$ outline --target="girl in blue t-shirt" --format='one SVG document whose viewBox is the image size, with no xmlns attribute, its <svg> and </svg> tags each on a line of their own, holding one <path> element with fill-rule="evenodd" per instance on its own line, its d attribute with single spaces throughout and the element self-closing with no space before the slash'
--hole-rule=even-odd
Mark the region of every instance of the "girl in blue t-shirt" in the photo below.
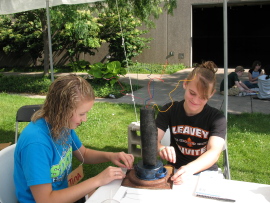
<svg viewBox="0 0 270 203">
<path fill-rule="evenodd" d="M 261 62 L 259 61 L 254 61 L 252 65 L 252 68 L 249 70 L 248 75 L 249 80 L 248 81 L 244 81 L 244 83 L 247 87 L 251 89 L 252 88 L 258 88 L 258 77 L 264 74 L 263 73 L 263 72 L 261 68 Z"/>
<path fill-rule="evenodd" d="M 16 189 L 16 195 L 20 203 L 42 202 L 47 203 L 76 202 L 95 189 L 116 179 L 122 179 L 126 176 L 119 167 L 109 167 L 97 175 L 77 184 L 73 182 L 82 176 L 81 170 L 75 173 L 74 179 L 70 177 L 72 166 L 72 156 L 75 156 L 82 164 L 93 164 L 112 161 L 111 162 L 120 167 L 132 169 L 134 159 L 133 155 L 122 152 L 117 153 L 109 152 L 104 152 L 91 149 L 85 148 L 74 131 L 82 122 L 86 122 L 88 113 L 94 105 L 94 92 L 90 84 L 84 79 L 75 75 L 67 75 L 56 79 L 50 86 L 46 99 L 41 109 L 34 114 L 31 121 L 21 134 L 17 144 L 14 156 L 15 161 L 14 170 L 14 178 Z"/>
</svg>

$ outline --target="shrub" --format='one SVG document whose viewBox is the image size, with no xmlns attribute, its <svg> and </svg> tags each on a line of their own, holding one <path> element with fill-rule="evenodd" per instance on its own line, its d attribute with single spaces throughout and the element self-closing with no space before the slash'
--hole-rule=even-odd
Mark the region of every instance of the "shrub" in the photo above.
<svg viewBox="0 0 270 203">
<path fill-rule="evenodd" d="M 121 67 L 121 63 L 118 61 L 114 61 L 112 62 L 104 63 L 104 64 L 100 62 L 94 64 L 90 66 L 90 70 L 87 72 L 94 77 L 94 81 L 97 83 L 104 83 L 105 80 L 109 81 L 110 84 L 113 85 L 118 81 L 119 77 L 119 75 L 124 75 L 127 73 L 125 68 Z"/>
<path fill-rule="evenodd" d="M 0 76 L 0 92 L 17 93 L 24 93 L 41 94 L 45 94 L 48 90 L 49 85 L 51 84 L 51 80 L 47 77 L 39 76 L 2 76 L 4 75 Z"/>
<path fill-rule="evenodd" d="M 44 95 L 46 94 L 51 83 L 50 77 L 38 76 L 4 76 L 0 73 L 0 92 L 13 93 L 22 93 L 37 94 Z M 116 98 L 118 98 L 122 96 L 131 91 L 130 85 L 129 84 L 125 84 L 119 83 L 111 84 L 110 85 L 109 80 L 102 80 L 96 81 L 97 83 L 96 84 L 94 80 L 90 79 L 86 79 L 92 86 L 95 92 L 95 96 L 98 97 L 109 97 L 109 94 L 113 94 Z M 136 85 L 132 89 L 137 89 L 141 87 L 137 85 Z"/>
</svg>

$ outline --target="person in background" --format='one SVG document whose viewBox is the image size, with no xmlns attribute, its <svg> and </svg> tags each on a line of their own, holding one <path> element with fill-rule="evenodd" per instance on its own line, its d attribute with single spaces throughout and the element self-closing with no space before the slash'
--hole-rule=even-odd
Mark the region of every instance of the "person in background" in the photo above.
<svg viewBox="0 0 270 203">
<path fill-rule="evenodd" d="M 250 90 L 245 84 L 240 81 L 239 76 L 240 78 L 243 74 L 245 70 L 243 67 L 244 66 L 237 66 L 235 69 L 235 71 L 230 73 L 228 76 L 228 95 L 231 96 L 235 96 L 244 95 L 248 93 L 254 93 L 255 91 Z M 223 79 L 220 85 L 220 93 L 224 95 L 224 79 Z"/>
<path fill-rule="evenodd" d="M 211 61 L 207 61 L 193 69 L 184 82 L 182 87 L 185 89 L 184 100 L 166 104 L 162 108 L 158 114 L 156 119 L 156 123 L 158 130 L 158 151 L 159 155 L 162 159 L 166 160 L 178 170 L 171 178 L 174 184 L 181 184 L 187 180 L 191 175 L 206 171 L 211 171 L 216 174 L 218 170 L 217 162 L 222 151 L 225 142 L 226 124 L 226 120 L 224 115 L 219 110 L 209 106 L 207 103 L 215 93 L 216 75 L 217 67 L 215 63 Z M 168 127 L 170 131 L 170 146 L 162 146 L 161 141 Z"/>
<path fill-rule="evenodd" d="M 133 167 L 134 158 L 132 154 L 107 152 L 100 151 L 87 148 L 82 144 L 75 131 L 78 126 L 87 121 L 87 114 L 93 106 L 95 97 L 94 92 L 90 84 L 84 79 L 75 75 L 68 75 L 57 78 L 50 86 L 46 99 L 40 110 L 33 115 L 32 120 L 25 128 L 21 134 L 16 146 L 14 157 L 14 179 L 16 190 L 16 195 L 20 203 L 54 203 L 52 202 L 62 203 L 85 202 L 85 196 L 95 189 L 116 179 L 123 179 L 125 175 L 120 167 L 129 169 Z M 68 182 L 72 167 L 72 155 L 76 158 L 83 164 L 95 164 L 110 161 L 118 167 L 114 167 L 110 166 L 97 175 L 84 181 L 68 187 Z"/>
<path fill-rule="evenodd" d="M 264 67 L 264 75 L 259 76 L 258 79 L 258 83 L 259 91 L 257 97 L 260 99 L 270 99 L 270 65 L 268 65 Z"/>
<path fill-rule="evenodd" d="M 263 72 L 261 68 L 261 62 L 256 60 L 256 61 L 253 62 L 252 67 L 248 72 L 248 76 L 249 80 L 248 81 L 244 81 L 244 83 L 247 87 L 251 89 L 254 88 L 258 88 L 258 77 L 264 74 L 263 73 Z"/>
</svg>

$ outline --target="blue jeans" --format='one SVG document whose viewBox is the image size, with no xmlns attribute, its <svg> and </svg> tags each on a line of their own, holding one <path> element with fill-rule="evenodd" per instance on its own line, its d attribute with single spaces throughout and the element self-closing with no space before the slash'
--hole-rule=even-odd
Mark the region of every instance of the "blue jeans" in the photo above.
<svg viewBox="0 0 270 203">
<path fill-rule="evenodd" d="M 257 82 L 256 84 L 251 83 L 248 81 L 244 81 L 244 83 L 247 87 L 251 89 L 252 88 L 258 88 Z"/>
</svg>

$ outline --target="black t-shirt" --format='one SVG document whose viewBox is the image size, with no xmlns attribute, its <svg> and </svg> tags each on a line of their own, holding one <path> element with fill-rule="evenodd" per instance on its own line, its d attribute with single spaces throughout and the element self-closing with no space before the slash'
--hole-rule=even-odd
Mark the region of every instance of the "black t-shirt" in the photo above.
<svg viewBox="0 0 270 203">
<path fill-rule="evenodd" d="M 224 115 L 218 110 L 206 104 L 203 109 L 199 114 L 192 116 L 187 116 L 183 106 L 185 100 L 178 102 L 174 102 L 171 107 L 171 103 L 166 104 L 157 115 L 156 122 L 157 127 L 161 129 L 165 132 L 169 126 L 170 132 L 170 145 L 175 148 L 176 156 L 176 163 L 174 164 L 170 163 L 176 168 L 180 168 L 182 166 L 187 164 L 196 159 L 207 150 L 207 146 L 210 136 L 217 136 L 225 139 L 226 129 L 226 119 Z M 208 170 L 217 170 L 217 165 L 215 164 Z"/>
<path fill-rule="evenodd" d="M 235 81 L 239 81 L 238 82 L 240 81 L 238 76 L 236 72 L 231 72 L 228 76 L 228 89 L 232 88 L 235 84 Z M 223 79 L 220 85 L 220 92 L 223 91 L 224 91 L 224 79 Z"/>
</svg>

